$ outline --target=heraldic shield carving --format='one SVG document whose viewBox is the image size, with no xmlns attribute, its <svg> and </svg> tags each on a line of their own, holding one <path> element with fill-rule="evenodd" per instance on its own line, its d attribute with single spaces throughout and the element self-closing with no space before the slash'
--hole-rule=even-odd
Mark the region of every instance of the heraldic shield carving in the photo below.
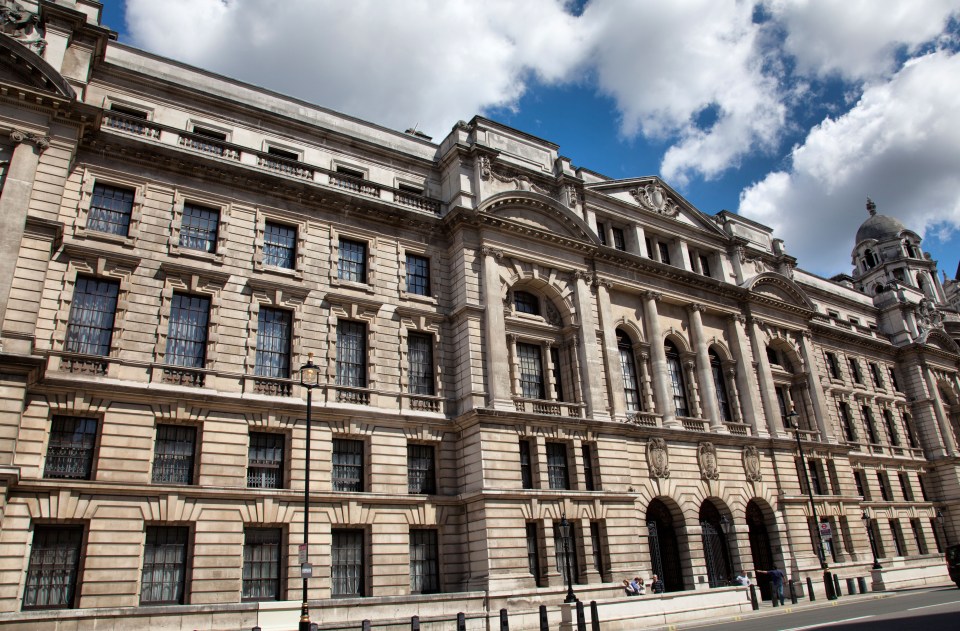
<svg viewBox="0 0 960 631">
<path fill-rule="evenodd" d="M 712 442 L 701 442 L 698 447 L 698 460 L 702 478 L 708 480 L 718 480 L 719 476 L 716 449 Z"/>
<path fill-rule="evenodd" d="M 759 452 L 756 446 L 749 445 L 744 447 L 743 454 L 743 464 L 747 480 L 753 482 L 758 482 L 762 480 L 762 476 L 761 469 Z"/>
<path fill-rule="evenodd" d="M 667 478 L 670 476 L 669 465 L 669 460 L 667 444 L 663 438 L 656 437 L 650 439 L 647 444 L 647 449 L 646 453 L 649 470 L 652 477 L 659 478 Z"/>
</svg>

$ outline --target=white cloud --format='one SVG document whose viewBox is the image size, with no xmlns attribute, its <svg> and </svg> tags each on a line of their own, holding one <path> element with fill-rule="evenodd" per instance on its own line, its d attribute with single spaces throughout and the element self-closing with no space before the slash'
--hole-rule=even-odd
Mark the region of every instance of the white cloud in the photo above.
<svg viewBox="0 0 960 631">
<path fill-rule="evenodd" d="M 939 51 L 909 61 L 889 82 L 868 86 L 857 104 L 846 114 L 836 119 L 827 119 L 811 131 L 803 144 L 793 149 L 791 169 L 772 173 L 742 192 L 739 213 L 773 227 L 787 239 L 787 247 L 811 270 L 825 274 L 849 270 L 853 235 L 867 216 L 863 206 L 868 195 L 878 204 L 878 212 L 898 218 L 907 226 L 919 232 L 960 226 L 960 103 L 955 95 L 960 91 L 960 54 Z"/>
</svg>

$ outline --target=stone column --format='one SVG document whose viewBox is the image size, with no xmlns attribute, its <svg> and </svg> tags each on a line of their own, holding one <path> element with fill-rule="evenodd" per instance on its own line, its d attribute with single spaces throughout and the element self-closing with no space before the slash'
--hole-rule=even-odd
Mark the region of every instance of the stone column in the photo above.
<svg viewBox="0 0 960 631">
<path fill-rule="evenodd" d="M 626 420 L 626 408 L 623 394 L 624 388 L 623 376 L 619 358 L 619 352 L 609 296 L 609 281 L 598 280 L 596 286 L 597 299 L 601 328 L 604 340 L 604 356 L 608 387 L 608 399 L 611 404 L 612 417 L 616 420 Z"/>
<path fill-rule="evenodd" d="M 580 317 L 580 343 L 578 347 L 580 355 L 581 380 L 584 388 L 584 402 L 587 407 L 587 415 L 597 420 L 610 420 L 610 414 L 599 382 L 603 367 L 596 338 L 597 326 L 593 318 L 592 295 L 588 284 L 593 280 L 592 274 L 577 271 L 575 275 L 576 291 L 576 310 Z"/>
<path fill-rule="evenodd" d="M 732 353 L 737 364 L 736 371 L 736 379 L 740 396 L 739 407 L 742 413 L 743 422 L 751 426 L 753 434 L 759 436 L 764 436 L 768 435 L 766 427 L 760 420 L 757 413 L 760 398 L 755 382 L 752 378 L 753 365 L 747 345 L 746 337 L 744 332 L 745 318 L 742 314 L 733 314 L 728 319 Z"/>
<path fill-rule="evenodd" d="M 924 378 L 933 406 L 940 432 L 945 452 L 948 456 L 953 456 L 957 455 L 957 445 L 951 428 L 948 414 L 944 408 L 940 396 L 935 377 L 928 366 L 923 365 L 922 370 Z"/>
<path fill-rule="evenodd" d="M 513 334 L 504 335 L 507 346 L 508 361 L 511 387 L 511 392 L 516 396 L 523 396 L 520 381 L 520 372 L 519 357 L 517 349 L 517 336 Z"/>
<path fill-rule="evenodd" d="M 0 195 L 0 251 L 3 255 L 0 259 L 0 326 L 3 323 L 12 286 L 27 215 L 40 156 L 49 145 L 49 138 L 18 130 L 14 130 L 9 134 L 15 145 Z"/>
<path fill-rule="evenodd" d="M 694 303 L 688 307 L 691 329 L 691 333 L 696 355 L 697 371 L 699 378 L 703 412 L 710 423 L 711 429 L 716 432 L 726 433 L 726 429 L 720 417 L 716 387 L 713 381 L 712 370 L 702 323 L 701 313 L 706 309 L 703 305 Z"/>
<path fill-rule="evenodd" d="M 763 345 L 759 324 L 756 320 L 751 318 L 749 325 L 749 335 L 751 342 L 754 356 L 758 365 L 757 371 L 761 398 L 770 434 L 777 437 L 786 435 L 783 429 L 783 420 L 779 412 L 773 379 L 766 353 L 766 349 Z"/>
<path fill-rule="evenodd" d="M 682 366 L 684 371 L 684 378 L 686 389 L 685 395 L 687 399 L 690 416 L 698 419 L 703 417 L 703 411 L 700 404 L 701 400 L 700 392 L 697 385 L 696 370 L 696 363 L 693 357 L 689 354 L 685 354 L 681 359 Z"/>
<path fill-rule="evenodd" d="M 505 337 L 505 326 L 503 302 L 500 294 L 499 261 L 503 254 L 501 250 L 488 247 L 481 248 L 482 256 L 483 289 L 485 305 L 486 369 L 488 386 L 487 405 L 495 409 L 514 410 L 511 399 L 510 366 Z"/>
<path fill-rule="evenodd" d="M 728 404 L 732 421 L 739 424 L 744 422 L 740 402 L 739 390 L 737 384 L 737 371 L 735 365 L 723 365 L 722 371 L 727 389 L 728 400 Z"/>
<path fill-rule="evenodd" d="M 808 392 L 808 396 L 810 396 L 814 414 L 822 442 L 837 443 L 836 437 L 829 434 L 826 422 L 827 414 L 826 398 L 823 390 L 812 349 L 812 334 L 808 331 L 803 331 L 799 337 L 800 348 L 802 357 L 806 365 Z"/>
<path fill-rule="evenodd" d="M 670 388 L 667 379 L 667 364 L 663 339 L 656 303 L 663 297 L 659 292 L 648 291 L 644 293 L 644 312 L 651 350 L 651 369 L 653 374 L 654 388 L 656 395 L 657 411 L 662 414 L 662 419 L 664 427 L 677 427 L 679 423 L 676 418 L 676 413 Z"/>
<path fill-rule="evenodd" d="M 650 359 L 650 353 L 641 349 L 640 351 L 634 350 L 634 357 L 637 367 L 639 380 L 644 403 L 643 410 L 654 412 L 657 409 L 654 397 L 650 374 L 648 367 Z"/>
</svg>

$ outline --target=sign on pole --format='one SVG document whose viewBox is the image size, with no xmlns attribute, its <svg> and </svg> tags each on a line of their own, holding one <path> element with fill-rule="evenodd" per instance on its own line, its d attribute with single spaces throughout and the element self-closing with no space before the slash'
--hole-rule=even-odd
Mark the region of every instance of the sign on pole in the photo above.
<svg viewBox="0 0 960 631">
<path fill-rule="evenodd" d="M 308 563 L 302 563 L 301 566 L 301 578 L 312 578 L 312 564 Z"/>
<path fill-rule="evenodd" d="M 826 540 L 832 539 L 832 531 L 829 522 L 821 522 L 819 525 L 820 533 L 821 537 Z"/>
<path fill-rule="evenodd" d="M 298 561 L 301 565 L 307 563 L 307 546 L 304 544 L 300 544 L 298 547 Z"/>
</svg>

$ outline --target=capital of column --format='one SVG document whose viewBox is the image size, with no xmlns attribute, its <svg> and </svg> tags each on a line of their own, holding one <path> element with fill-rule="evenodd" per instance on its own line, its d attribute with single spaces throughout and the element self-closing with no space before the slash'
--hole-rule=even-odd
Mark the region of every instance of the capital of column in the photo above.
<svg viewBox="0 0 960 631">
<path fill-rule="evenodd" d="M 661 292 L 651 291 L 646 291 L 642 294 L 644 298 L 652 300 L 656 302 L 661 301 L 663 296 Z"/>
<path fill-rule="evenodd" d="M 17 129 L 13 129 L 10 133 L 11 140 L 16 144 L 26 143 L 34 145 L 41 153 L 47 149 L 50 144 L 50 140 L 48 136 L 43 136 Z"/>
<path fill-rule="evenodd" d="M 741 313 L 734 313 L 727 316 L 727 320 L 731 322 L 737 322 L 742 325 L 746 324 L 747 319 L 745 315 Z"/>
<path fill-rule="evenodd" d="M 692 313 L 697 312 L 702 313 L 706 311 L 706 306 L 700 303 L 692 303 L 687 306 L 688 311 Z"/>
<path fill-rule="evenodd" d="M 610 290 L 612 287 L 612 282 L 608 280 L 600 278 L 595 275 L 592 282 L 595 287 L 602 287 L 607 290 Z"/>
<path fill-rule="evenodd" d="M 516 343 L 518 337 L 517 335 L 512 333 L 508 333 L 506 336 L 507 341 L 512 344 Z"/>
<path fill-rule="evenodd" d="M 575 270 L 573 273 L 575 280 L 581 280 L 588 284 L 594 283 L 595 279 L 594 275 L 592 272 L 581 270 Z"/>
</svg>

